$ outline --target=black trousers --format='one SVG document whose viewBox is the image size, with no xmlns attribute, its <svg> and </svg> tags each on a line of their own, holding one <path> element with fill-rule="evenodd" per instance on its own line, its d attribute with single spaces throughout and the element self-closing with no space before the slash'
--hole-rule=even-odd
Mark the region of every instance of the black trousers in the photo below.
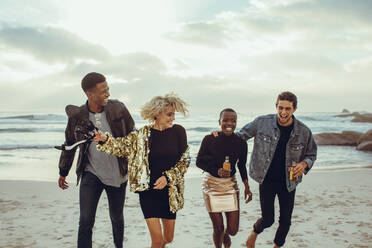
<svg viewBox="0 0 372 248">
<path fill-rule="evenodd" d="M 276 195 L 278 196 L 280 213 L 279 220 L 279 226 L 276 232 L 274 243 L 279 246 L 283 246 L 291 224 L 291 220 L 294 204 L 295 194 L 295 190 L 288 192 L 285 183 L 280 183 L 268 182 L 264 181 L 259 187 L 260 200 L 261 212 L 261 218 L 258 219 L 254 225 L 254 229 L 255 233 L 259 234 L 266 228 L 271 226 L 274 222 L 274 203 Z"/>
<path fill-rule="evenodd" d="M 120 188 L 105 185 L 93 174 L 89 172 L 84 172 L 81 182 L 79 195 L 80 209 L 80 215 L 78 237 L 78 248 L 92 248 L 92 230 L 94 225 L 96 212 L 99 199 L 104 189 L 106 192 L 109 205 L 109 213 L 111 221 L 114 244 L 116 248 L 123 248 L 124 224 L 123 212 L 127 182 L 121 184 Z"/>
</svg>

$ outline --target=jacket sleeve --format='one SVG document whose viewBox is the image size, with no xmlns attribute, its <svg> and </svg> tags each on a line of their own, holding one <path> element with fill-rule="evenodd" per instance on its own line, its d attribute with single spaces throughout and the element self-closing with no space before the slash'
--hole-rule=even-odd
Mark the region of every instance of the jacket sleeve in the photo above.
<svg viewBox="0 0 372 248">
<path fill-rule="evenodd" d="M 239 158 L 238 164 L 237 164 L 242 180 L 243 181 L 248 178 L 247 173 L 246 165 L 247 157 L 247 153 L 248 147 L 247 142 L 243 141 L 241 151 Z"/>
<path fill-rule="evenodd" d="M 59 175 L 62 176 L 66 177 L 68 175 L 69 171 L 71 168 L 74 158 L 77 147 L 76 146 L 73 150 L 67 151 L 66 150 L 62 151 L 60 156 L 59 163 Z M 65 132 L 65 142 L 64 144 L 68 146 L 74 144 L 76 141 L 74 133 L 74 128 L 75 122 L 73 119 L 69 118 Z"/>
<path fill-rule="evenodd" d="M 255 120 L 247 124 L 239 130 L 236 134 L 239 137 L 246 141 L 251 138 L 255 136 L 256 136 L 258 124 L 257 125 L 258 119 L 256 118 Z"/>
<path fill-rule="evenodd" d="M 305 171 L 305 174 L 309 173 L 308 172 L 312 167 L 316 159 L 317 155 L 317 145 L 313 136 L 310 130 L 308 131 L 310 132 L 306 148 L 305 155 L 303 161 L 307 163 L 307 167 Z"/>
<path fill-rule="evenodd" d="M 216 165 L 215 159 L 213 157 L 209 152 L 208 149 L 208 136 L 205 136 L 200 147 L 197 157 L 196 162 L 197 167 L 203 170 L 204 171 L 209 172 L 212 176 L 217 177 L 219 177 L 218 172 L 218 168 Z"/>
<path fill-rule="evenodd" d="M 134 131 L 128 135 L 124 137 L 118 137 L 114 138 L 110 133 L 106 133 L 107 139 L 105 143 L 103 144 L 97 144 L 97 150 L 103 152 L 104 152 L 110 155 L 115 155 L 115 156 L 128 158 L 129 155 L 131 151 L 131 148 L 135 146 L 136 145 L 137 137 L 136 133 L 138 132 Z"/>
<path fill-rule="evenodd" d="M 163 176 L 164 174 L 167 178 L 169 187 L 170 186 L 174 186 L 179 185 L 180 182 L 183 182 L 184 174 L 186 173 L 191 161 L 189 150 L 189 147 L 187 147 L 185 152 L 183 154 L 180 159 L 172 168 L 168 170 L 163 172 Z"/>
</svg>

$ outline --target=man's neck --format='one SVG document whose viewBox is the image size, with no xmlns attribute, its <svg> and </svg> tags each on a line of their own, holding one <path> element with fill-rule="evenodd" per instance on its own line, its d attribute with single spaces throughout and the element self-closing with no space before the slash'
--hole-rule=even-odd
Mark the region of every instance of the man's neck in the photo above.
<svg viewBox="0 0 372 248">
<path fill-rule="evenodd" d="M 292 125 L 294 121 L 294 120 L 293 116 L 292 116 L 290 121 L 284 124 L 282 124 L 278 121 L 277 120 L 277 124 L 282 127 L 288 127 Z"/>
<path fill-rule="evenodd" d="M 104 107 L 94 103 L 90 101 L 89 100 L 88 98 L 88 110 L 91 112 L 95 113 L 99 113 L 103 111 Z"/>
</svg>

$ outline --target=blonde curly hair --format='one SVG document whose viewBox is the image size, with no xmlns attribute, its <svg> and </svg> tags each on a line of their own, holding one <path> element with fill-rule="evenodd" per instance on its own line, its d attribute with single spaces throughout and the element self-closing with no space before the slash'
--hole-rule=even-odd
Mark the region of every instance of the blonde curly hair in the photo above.
<svg viewBox="0 0 372 248">
<path fill-rule="evenodd" d="M 169 93 L 164 96 L 157 96 L 153 97 L 150 101 L 146 103 L 142 106 L 140 114 L 143 119 L 147 120 L 152 123 L 155 121 L 155 117 L 163 112 L 167 110 L 168 106 L 174 108 L 175 112 L 179 112 L 185 116 L 187 116 L 188 112 L 187 108 L 188 104 L 180 98 L 174 93 Z"/>
</svg>

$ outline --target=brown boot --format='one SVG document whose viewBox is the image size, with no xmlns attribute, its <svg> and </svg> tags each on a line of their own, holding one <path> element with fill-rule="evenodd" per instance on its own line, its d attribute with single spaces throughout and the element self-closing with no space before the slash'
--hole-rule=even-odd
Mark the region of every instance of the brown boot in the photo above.
<svg viewBox="0 0 372 248">
<path fill-rule="evenodd" d="M 255 230 L 252 230 L 246 242 L 246 244 L 247 248 L 255 248 L 255 244 L 258 234 L 253 231 Z"/>
</svg>

